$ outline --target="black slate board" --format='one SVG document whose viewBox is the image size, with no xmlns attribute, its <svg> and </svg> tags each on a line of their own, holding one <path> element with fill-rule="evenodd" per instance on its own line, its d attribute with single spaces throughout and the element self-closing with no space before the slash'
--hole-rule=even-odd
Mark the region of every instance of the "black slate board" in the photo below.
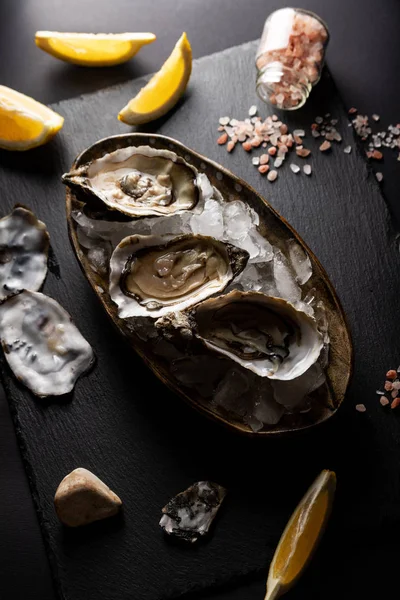
<svg viewBox="0 0 400 600">
<path fill-rule="evenodd" d="M 321 154 L 311 139 L 313 177 L 294 175 L 285 164 L 273 185 L 260 176 L 240 147 L 231 156 L 215 144 L 218 117 L 225 114 L 241 118 L 255 101 L 253 60 L 256 44 L 250 43 L 196 61 L 187 96 L 167 119 L 142 129 L 169 135 L 228 167 L 255 187 L 296 229 L 320 259 L 336 287 L 350 321 L 356 351 L 355 374 L 351 389 L 337 417 L 324 427 L 290 441 L 243 440 L 197 415 L 157 381 L 114 330 L 80 271 L 68 241 L 65 214 L 65 192 L 59 176 L 68 169 L 76 154 L 99 138 L 128 130 L 115 119 L 119 109 L 143 84 L 143 79 L 54 106 L 66 119 L 65 128 L 50 145 L 22 155 L 0 153 L 1 200 L 4 214 L 18 201 L 30 206 L 49 227 L 55 259 L 43 290 L 64 304 L 96 351 L 98 361 L 92 373 L 79 381 L 72 397 L 64 400 L 36 400 L 16 383 L 3 363 L 3 376 L 60 598 L 67 600 L 119 600 L 136 599 L 155 600 L 246 578 L 253 573 L 260 577 L 269 562 L 283 526 L 298 499 L 322 467 L 338 471 L 338 492 L 331 524 L 312 570 L 293 592 L 291 598 L 327 598 L 348 597 L 354 554 L 394 538 L 400 517 L 399 460 L 399 425 L 396 415 L 382 409 L 373 395 L 389 366 L 396 366 L 397 340 L 400 334 L 397 312 L 400 284 L 392 274 L 398 272 L 400 258 L 393 240 L 388 213 L 376 183 L 360 153 L 343 154 L 343 146 L 354 142 L 340 98 L 327 72 L 305 108 L 284 118 L 290 124 L 306 128 L 317 114 L 329 112 L 339 119 L 344 140 L 329 156 Z M 173 494 L 202 478 L 215 479 L 230 491 L 211 539 L 196 547 L 179 546 L 164 538 L 157 526 L 161 508 Z M 87 467 L 107 482 L 124 500 L 123 516 L 76 531 L 64 531 L 55 516 L 51 499 L 62 476 L 77 466 Z M 356 413 L 353 405 L 364 400 L 370 410 L 365 414 Z"/>
</svg>

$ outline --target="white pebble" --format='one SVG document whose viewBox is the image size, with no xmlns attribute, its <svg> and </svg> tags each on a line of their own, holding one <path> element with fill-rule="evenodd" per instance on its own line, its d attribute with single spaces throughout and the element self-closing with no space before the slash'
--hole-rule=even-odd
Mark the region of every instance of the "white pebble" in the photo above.
<svg viewBox="0 0 400 600">
<path fill-rule="evenodd" d="M 277 179 L 278 175 L 278 174 L 276 170 L 271 170 L 267 175 L 267 179 L 271 182 L 275 181 Z"/>
<path fill-rule="evenodd" d="M 219 120 L 219 124 L 222 125 L 227 125 L 229 123 L 230 119 L 230 118 L 226 116 L 227 117 L 221 117 Z"/>
<path fill-rule="evenodd" d="M 290 167 L 293 173 L 297 173 L 296 174 L 300 172 L 300 168 L 299 166 L 295 164 L 291 164 Z"/>
<path fill-rule="evenodd" d="M 303 171 L 306 175 L 310 176 L 312 171 L 311 165 L 307 164 L 303 166 Z"/>
<path fill-rule="evenodd" d="M 248 115 L 252 117 L 256 115 L 257 111 L 257 107 L 256 105 L 252 105 L 249 110 L 249 111 Z"/>
</svg>

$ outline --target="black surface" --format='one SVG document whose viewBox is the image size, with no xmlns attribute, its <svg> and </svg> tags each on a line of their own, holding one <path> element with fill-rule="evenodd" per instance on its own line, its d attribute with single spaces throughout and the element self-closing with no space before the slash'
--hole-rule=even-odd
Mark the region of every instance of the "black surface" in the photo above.
<svg viewBox="0 0 400 600">
<path fill-rule="evenodd" d="M 258 37 L 265 16 L 279 2 L 218 0 L 204 2 L 200 0 L 137 2 L 123 0 L 90 2 L 41 0 L 19 1 L 3 0 L 0 4 L 0 47 L 2 59 L 0 66 L 1 82 L 48 102 L 98 88 L 140 73 L 157 69 L 183 29 L 187 29 L 196 56 Z M 347 106 L 354 105 L 369 113 L 381 113 L 384 125 L 398 120 L 400 39 L 398 33 L 400 18 L 400 4 L 395 0 L 379 2 L 355 0 L 346 1 L 316 0 L 302 5 L 318 11 L 329 23 L 331 34 L 328 62 Z M 0 596 L 14 599 L 25 598 L 45 600 L 52 598 L 47 567 L 29 494 L 16 447 L 7 408 L 3 400 L 1 415 L 1 449 L 2 469 L 0 501 L 1 526 L 0 545 L 1 569 Z M 116 70 L 96 71 L 80 69 L 63 64 L 40 52 L 33 44 L 33 33 L 38 28 L 120 31 L 131 28 L 156 31 L 158 41 L 141 52 L 131 64 Z M 390 590 L 391 577 L 395 572 L 396 546 L 390 547 L 389 542 L 384 549 L 381 544 L 357 549 L 359 563 L 353 574 L 353 581 L 368 580 L 370 572 L 385 572 L 385 586 Z M 395 333 L 385 336 L 378 331 L 379 346 L 374 354 L 375 337 L 370 339 L 371 347 L 363 361 L 364 368 L 373 368 L 376 356 L 384 370 L 388 364 L 379 358 L 383 346 L 390 355 L 390 362 L 396 364 L 397 346 Z M 383 168 L 385 175 L 384 189 L 393 211 L 398 210 L 398 164 L 392 158 Z M 389 297 L 388 304 L 376 308 L 377 314 L 397 310 L 397 295 L 393 290 L 392 276 L 387 279 L 373 280 L 379 297 Z M 355 236 L 359 244 L 372 243 L 364 234 L 363 210 L 349 227 L 348 235 Z M 223 597 L 261 597 L 262 583 L 235 593 L 230 589 Z M 369 465 L 364 446 L 354 441 L 350 454 L 356 455 L 362 468 Z M 397 431 L 390 430 L 384 454 L 377 448 L 382 460 L 387 456 L 389 461 L 397 440 Z M 361 394 L 373 403 L 373 387 L 379 385 L 381 377 L 373 374 Z M 392 511 L 391 491 L 386 489 L 386 509 L 389 516 Z M 352 562 L 352 554 L 343 549 L 344 539 L 340 552 L 342 559 Z M 16 165 L 27 162 L 25 158 L 1 158 Z M 322 210 L 316 218 L 326 225 L 327 221 Z M 369 290 L 358 283 L 360 297 Z M 29 179 L 25 180 L 24 196 L 29 194 Z M 363 267 L 357 264 L 355 272 L 362 274 Z M 355 285 L 351 276 L 346 287 Z"/>
<path fill-rule="evenodd" d="M 357 590 L 351 578 L 357 569 L 360 546 L 373 546 L 392 531 L 399 517 L 400 490 L 397 475 L 398 453 L 391 446 L 398 433 L 397 419 L 372 401 L 368 415 L 361 415 L 353 409 L 365 389 L 374 390 L 394 358 L 384 341 L 398 338 L 400 327 L 389 311 L 400 290 L 395 280 L 382 296 L 373 292 L 399 266 L 400 258 L 390 236 L 388 216 L 377 184 L 357 150 L 346 156 L 341 148 L 353 140 L 341 102 L 327 73 L 306 108 L 285 118 L 292 126 L 307 127 L 317 111 L 339 117 L 344 141 L 330 156 L 320 153 L 311 138 L 313 177 L 294 176 L 286 164 L 274 185 L 260 176 L 241 147 L 231 155 L 215 144 L 217 119 L 222 112 L 237 116 L 244 115 L 254 100 L 252 67 L 255 47 L 254 43 L 201 59 L 194 67 L 189 93 L 169 118 L 151 126 L 153 130 L 171 135 L 230 168 L 253 185 L 297 229 L 328 271 L 343 303 L 353 331 L 356 354 L 355 378 L 349 396 L 335 421 L 320 430 L 291 442 L 257 443 L 238 438 L 198 416 L 157 382 L 111 327 L 79 269 L 67 241 L 63 187 L 58 180 L 78 152 L 98 138 L 128 129 L 114 118 L 120 106 L 144 83 L 139 81 L 74 100 L 65 101 L 54 107 L 67 119 L 64 129 L 53 143 L 16 161 L 9 154 L 1 154 L 4 204 L 11 206 L 15 196 L 29 195 L 29 205 L 47 222 L 62 278 L 50 273 L 44 290 L 62 302 L 96 350 L 98 361 L 95 370 L 78 383 L 72 401 L 36 401 L 11 378 L 5 377 L 16 418 L 57 585 L 64 598 L 118 600 L 139 597 L 150 600 L 244 579 L 252 572 L 261 574 L 269 561 L 284 524 L 298 498 L 320 470 L 325 467 L 338 471 L 339 488 L 333 521 L 311 577 L 300 583 L 291 597 L 318 599 L 325 581 L 325 598 L 336 598 L 346 582 L 351 598 Z M 202 478 L 209 478 L 229 487 L 230 495 L 211 541 L 190 551 L 168 543 L 156 528 L 160 508 L 173 493 Z M 106 481 L 125 501 L 124 518 L 85 530 L 65 532 L 56 520 L 51 498 L 61 478 L 76 466 L 88 467 Z M 244 86 L 240 98 L 233 98 L 233 69 Z M 351 564 L 338 553 L 343 537 L 354 558 Z M 354 224 L 362 223 L 363 245 L 354 233 Z M 355 441 L 365 458 L 362 464 L 353 449 Z M 370 574 L 367 589 L 382 583 Z M 330 569 L 335 560 L 340 572 Z"/>
</svg>

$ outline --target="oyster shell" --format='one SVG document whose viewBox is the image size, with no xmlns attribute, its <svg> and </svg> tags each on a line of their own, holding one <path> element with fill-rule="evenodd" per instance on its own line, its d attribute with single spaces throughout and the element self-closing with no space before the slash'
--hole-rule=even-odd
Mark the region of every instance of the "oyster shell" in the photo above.
<svg viewBox="0 0 400 600">
<path fill-rule="evenodd" d="M 148 146 L 138 146 L 119 149 L 63 175 L 62 179 L 63 183 L 80 188 L 93 194 L 108 208 L 132 217 L 168 215 L 193 209 L 197 205 L 200 197 L 196 170 L 175 154 L 166 150 L 157 150 Z"/>
<path fill-rule="evenodd" d="M 26 290 L 3 301 L 0 307 L 0 339 L 6 359 L 15 376 L 37 396 L 62 395 L 72 390 L 79 376 L 88 370 L 94 362 L 94 354 L 90 345 L 72 322 L 70 315 L 53 299 L 41 293 Z"/>
<path fill-rule="evenodd" d="M 49 236 L 45 224 L 37 219 L 33 212 L 21 206 L 16 206 L 10 214 L 0 219 L 0 301 L 22 289 L 28 289 L 34 291 L 39 290 L 43 283 L 47 273 L 47 261 L 49 246 Z"/>
<path fill-rule="evenodd" d="M 110 263 L 110 283 L 109 290 L 111 298 L 118 306 L 118 313 L 121 318 L 144 316 L 160 317 L 168 313 L 183 310 L 212 295 L 223 290 L 235 276 L 245 268 L 249 256 L 246 251 L 210 237 L 198 235 L 185 235 L 168 239 L 164 237 L 133 235 L 122 240 L 113 253 Z"/>
<path fill-rule="evenodd" d="M 193 543 L 197 541 L 198 537 L 205 535 L 208 531 L 226 495 L 226 489 L 215 483 L 207 481 L 201 481 L 196 483 L 170 500 L 166 506 L 162 509 L 163 515 L 159 523 L 162 528 L 167 534 L 171 534 L 185 541 Z"/>
<path fill-rule="evenodd" d="M 235 290 L 225 295 L 207 300 L 190 310 L 190 319 L 198 337 L 202 339 L 208 348 L 221 353 L 260 376 L 272 379 L 289 380 L 297 378 L 316 362 L 323 346 L 323 338 L 318 329 L 315 319 L 297 309 L 290 303 L 280 298 L 270 297 L 258 292 L 242 292 Z"/>
</svg>

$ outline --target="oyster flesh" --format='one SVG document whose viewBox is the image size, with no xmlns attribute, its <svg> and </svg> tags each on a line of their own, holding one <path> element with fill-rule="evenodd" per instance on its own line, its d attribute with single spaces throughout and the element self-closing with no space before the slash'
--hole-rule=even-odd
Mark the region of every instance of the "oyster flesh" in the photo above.
<svg viewBox="0 0 400 600">
<path fill-rule="evenodd" d="M 202 339 L 208 348 L 221 353 L 260 376 L 272 379 L 291 380 L 300 376 L 313 364 L 317 361 L 323 346 L 323 338 L 318 329 L 315 319 L 297 309 L 290 303 L 280 298 L 270 297 L 258 292 L 242 292 L 234 290 L 228 294 L 206 300 L 191 310 L 189 318 L 198 337 Z"/>
<path fill-rule="evenodd" d="M 80 188 L 95 195 L 108 209 L 115 210 L 132 217 L 157 216 L 166 216 L 192 209 L 197 205 L 200 196 L 197 181 L 197 171 L 174 153 L 166 150 L 157 150 L 148 146 L 122 148 L 95 160 L 64 175 L 62 179 L 63 183 Z"/>
<path fill-rule="evenodd" d="M 168 313 L 182 310 L 191 306 L 217 292 L 221 292 L 235 276 L 245 268 L 249 256 L 246 251 L 208 236 L 194 235 L 190 234 L 167 239 L 165 237 L 132 235 L 122 240 L 113 253 L 110 263 L 110 282 L 109 291 L 111 298 L 118 306 L 118 313 L 121 318 L 144 316 L 160 317 Z"/>
<path fill-rule="evenodd" d="M 22 289 L 28 289 L 34 291 L 39 290 L 43 283 L 47 273 L 47 261 L 49 246 L 49 236 L 45 224 L 37 219 L 33 212 L 21 206 L 16 206 L 10 214 L 0 219 L 0 301 Z"/>
<path fill-rule="evenodd" d="M 42 397 L 65 394 L 72 390 L 79 376 L 88 370 L 94 362 L 94 354 L 90 345 L 72 322 L 69 314 L 53 299 L 41 293 L 25 290 L 3 301 L 0 307 L 0 339 L 6 359 L 15 376 L 36 395 Z"/>
<path fill-rule="evenodd" d="M 170 500 L 166 506 L 162 509 L 163 515 L 160 521 L 160 525 L 167 534 L 171 534 L 185 541 L 193 543 L 197 541 L 198 537 L 205 535 L 208 531 L 226 495 L 226 489 L 215 483 L 205 481 L 201 481 L 196 483 Z"/>
</svg>

